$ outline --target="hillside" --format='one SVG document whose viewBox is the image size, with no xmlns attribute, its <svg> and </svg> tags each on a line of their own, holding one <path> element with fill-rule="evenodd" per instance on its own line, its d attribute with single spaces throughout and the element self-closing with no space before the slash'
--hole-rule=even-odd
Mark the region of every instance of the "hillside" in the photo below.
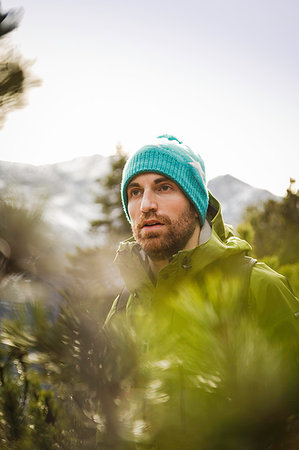
<svg viewBox="0 0 299 450">
<path fill-rule="evenodd" d="M 220 202 L 222 207 L 222 211 L 225 222 L 232 224 L 235 228 L 242 220 L 242 216 L 246 208 L 250 205 L 255 205 L 264 202 L 269 199 L 273 199 L 278 200 L 279 198 L 267 190 L 256 188 L 228 174 L 227 175 L 219 176 L 209 181 L 208 187 L 211 192 Z"/>
</svg>

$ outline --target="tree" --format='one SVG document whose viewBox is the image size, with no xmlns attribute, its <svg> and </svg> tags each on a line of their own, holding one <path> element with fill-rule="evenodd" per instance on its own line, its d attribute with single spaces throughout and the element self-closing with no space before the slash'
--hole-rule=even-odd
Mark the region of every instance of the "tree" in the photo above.
<svg viewBox="0 0 299 450">
<path fill-rule="evenodd" d="M 37 303 L 20 306 L 14 318 L 1 323 L 0 334 L 0 448 L 14 450 L 25 449 L 44 450 L 72 448 L 76 449 L 80 447 L 73 430 L 74 425 L 73 418 L 65 409 L 65 405 L 58 396 L 58 390 L 53 388 L 45 378 L 43 374 L 44 367 L 39 363 L 36 338 L 42 343 L 47 340 L 48 344 L 56 343 L 52 334 L 55 330 L 42 305 Z M 52 352 L 48 346 L 48 355 Z"/>
<path fill-rule="evenodd" d="M 296 187 L 295 181 L 292 177 L 285 196 L 281 201 L 269 200 L 262 205 L 248 207 L 244 217 L 244 222 L 240 224 L 237 230 L 240 236 L 251 243 L 253 247 L 253 255 L 262 260 L 271 267 L 287 277 L 295 293 L 299 296 L 299 191 Z"/>
<path fill-rule="evenodd" d="M 126 162 L 127 157 L 119 143 L 116 148 L 116 154 L 111 157 L 111 163 L 109 173 L 102 179 L 97 180 L 101 191 L 94 201 L 100 205 L 100 218 L 91 222 L 91 230 L 100 230 L 105 233 L 105 235 L 113 241 L 117 241 L 118 242 L 124 238 L 129 236 L 131 232 L 129 223 L 126 218 L 122 207 L 120 190 L 120 186 L 123 168 Z"/>
<path fill-rule="evenodd" d="M 127 448 L 117 445 L 124 440 L 119 435 L 119 422 L 117 402 L 118 397 L 126 393 L 126 379 L 130 377 L 136 366 L 134 347 L 130 334 L 120 327 L 108 340 L 102 325 L 102 307 L 100 295 L 89 295 L 79 284 L 68 287 L 63 293 L 65 301 L 56 320 L 51 320 L 45 307 L 38 301 L 20 307 L 14 318 L 3 322 L 0 329 L 0 447 L 8 450 L 31 449 L 42 450 L 55 448 L 62 449 L 81 449 L 92 450 L 104 448 Z"/>
<path fill-rule="evenodd" d="M 244 223 L 239 226 L 238 231 L 241 236 L 245 237 L 244 233 L 246 232 L 246 238 L 252 236 L 251 242 L 253 245 L 255 255 L 260 258 L 277 256 L 279 265 L 290 264 L 299 262 L 299 191 L 295 187 L 295 180 L 291 178 L 290 185 L 285 196 L 281 201 L 269 200 L 260 206 L 252 206 L 247 209 L 244 218 Z"/>
</svg>

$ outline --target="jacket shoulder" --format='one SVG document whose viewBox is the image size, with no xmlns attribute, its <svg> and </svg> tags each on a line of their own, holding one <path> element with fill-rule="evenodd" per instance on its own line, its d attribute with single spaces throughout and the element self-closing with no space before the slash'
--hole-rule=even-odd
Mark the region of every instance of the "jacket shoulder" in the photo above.
<svg viewBox="0 0 299 450">
<path fill-rule="evenodd" d="M 274 326 L 277 324 L 287 321 L 296 322 L 295 327 L 299 329 L 298 317 L 299 315 L 299 303 L 286 277 L 278 273 L 265 264 L 257 261 L 252 270 L 249 289 L 249 305 L 254 314 L 256 314 L 262 324 Z"/>
</svg>

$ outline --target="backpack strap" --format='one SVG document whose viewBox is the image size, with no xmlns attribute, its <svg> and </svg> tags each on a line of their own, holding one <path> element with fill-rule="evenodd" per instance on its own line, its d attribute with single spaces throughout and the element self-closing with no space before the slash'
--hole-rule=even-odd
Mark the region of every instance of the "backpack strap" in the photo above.
<svg viewBox="0 0 299 450">
<path fill-rule="evenodd" d="M 244 267 L 245 272 L 243 289 L 242 289 L 244 301 L 243 307 L 247 310 L 249 306 L 248 302 L 249 294 L 250 283 L 252 270 L 257 261 L 258 260 L 249 256 L 244 256 L 245 260 L 245 269 Z"/>
<path fill-rule="evenodd" d="M 247 283 L 248 283 L 247 287 L 249 290 L 250 279 L 252 270 L 257 261 L 258 260 L 249 256 L 245 256 L 246 263 L 247 267 Z"/>
<path fill-rule="evenodd" d="M 118 296 L 115 307 L 115 312 L 116 314 L 120 311 L 126 308 L 130 295 L 130 293 L 126 287 L 124 286 Z"/>
<path fill-rule="evenodd" d="M 104 322 L 104 330 L 110 322 L 112 318 L 113 317 L 122 311 L 124 312 L 130 296 L 130 292 L 127 290 L 125 286 L 124 286 L 121 291 L 115 299 L 112 305 Z"/>
</svg>

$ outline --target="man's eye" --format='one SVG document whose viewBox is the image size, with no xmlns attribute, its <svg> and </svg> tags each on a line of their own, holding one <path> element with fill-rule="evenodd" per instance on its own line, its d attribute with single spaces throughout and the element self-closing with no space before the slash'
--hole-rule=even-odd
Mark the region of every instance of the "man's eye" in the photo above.
<svg viewBox="0 0 299 450">
<path fill-rule="evenodd" d="M 160 190 L 164 192 L 166 192 L 171 189 L 169 185 L 162 185 L 161 187 L 160 185 Z"/>
<path fill-rule="evenodd" d="M 137 196 L 140 192 L 140 190 L 138 189 L 133 189 L 132 191 L 131 189 L 130 196 L 133 197 Z"/>
</svg>

